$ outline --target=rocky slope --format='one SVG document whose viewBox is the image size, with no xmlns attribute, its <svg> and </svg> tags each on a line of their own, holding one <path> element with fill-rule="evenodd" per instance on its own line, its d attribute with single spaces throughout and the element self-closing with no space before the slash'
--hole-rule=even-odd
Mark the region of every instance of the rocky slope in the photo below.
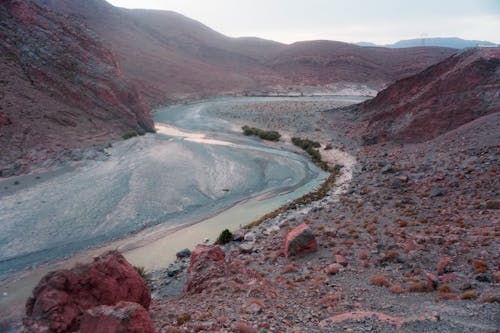
<svg viewBox="0 0 500 333">
<path fill-rule="evenodd" d="M 134 86 L 123 76 L 118 59 L 113 50 L 108 48 L 96 34 L 75 18 L 51 12 L 33 2 L 21 1 L 1 1 L 0 6 L 0 69 L 2 73 L 0 96 L 0 177 L 25 171 L 32 164 L 54 156 L 61 150 L 88 146 L 119 136 L 129 130 L 144 131 L 151 130 L 153 125 L 149 111 Z"/>
<path fill-rule="evenodd" d="M 369 142 L 376 140 L 389 140 L 401 142 L 422 142 L 436 137 L 480 117 L 500 111 L 500 48 L 477 48 L 467 50 L 452 56 L 441 62 L 415 75 L 398 81 L 379 93 L 375 98 L 366 102 L 355 108 L 369 121 L 365 139 Z"/>
</svg>

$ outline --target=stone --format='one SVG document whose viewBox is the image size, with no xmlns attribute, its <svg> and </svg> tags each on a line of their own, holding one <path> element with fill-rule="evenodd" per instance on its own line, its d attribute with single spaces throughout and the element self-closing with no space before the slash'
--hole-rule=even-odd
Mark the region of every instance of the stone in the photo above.
<svg viewBox="0 0 500 333">
<path fill-rule="evenodd" d="M 108 333 L 112 332 L 127 333 L 154 333 L 155 331 L 154 325 L 147 311 L 139 304 L 131 302 L 120 302 L 113 306 L 102 305 L 88 310 L 84 313 L 80 322 L 80 333 Z"/>
<path fill-rule="evenodd" d="M 436 197 L 445 196 L 447 193 L 447 191 L 441 187 L 437 186 L 433 188 L 432 188 L 430 196 L 432 197 Z"/>
<path fill-rule="evenodd" d="M 77 331 L 79 328 L 80 318 L 86 310 L 101 305 L 113 305 L 121 301 L 136 302 L 148 310 L 151 300 L 151 295 L 146 283 L 133 266 L 117 251 L 111 251 L 96 257 L 92 263 L 77 266 L 69 270 L 62 270 L 51 272 L 44 276 L 34 289 L 32 295 L 26 303 L 26 317 L 23 323 L 27 332 L 39 331 L 41 327 L 46 327 L 49 332 L 56 332 Z"/>
<path fill-rule="evenodd" d="M 340 271 L 341 265 L 334 263 L 335 264 L 330 264 L 330 265 L 326 267 L 325 272 L 326 273 L 329 275 L 333 275 L 338 273 Z"/>
<path fill-rule="evenodd" d="M 381 173 L 384 174 L 394 173 L 395 171 L 395 169 L 391 166 L 393 165 L 386 165 L 381 169 Z"/>
<path fill-rule="evenodd" d="M 181 259 L 189 257 L 191 255 L 191 251 L 187 248 L 184 249 L 176 253 L 176 257 L 179 259 Z"/>
<path fill-rule="evenodd" d="M 178 275 L 182 272 L 184 268 L 182 264 L 177 262 L 170 265 L 169 266 L 166 271 L 168 277 L 174 277 Z"/>
<path fill-rule="evenodd" d="M 244 240 L 245 233 L 241 230 L 238 230 L 233 233 L 233 241 L 240 242 Z"/>
<path fill-rule="evenodd" d="M 341 255 L 335 255 L 335 259 L 336 263 L 343 266 L 344 267 L 346 267 L 348 264 L 347 260 Z"/>
<path fill-rule="evenodd" d="M 312 230 L 304 223 L 295 228 L 286 235 L 284 242 L 284 253 L 287 258 L 301 253 L 306 252 L 316 251 L 318 247 L 317 241 Z"/>
<path fill-rule="evenodd" d="M 190 263 L 188 271 L 190 272 L 199 260 L 214 261 L 212 262 L 223 261 L 225 258 L 225 254 L 220 246 L 214 246 L 198 245 L 192 253 L 190 259 Z"/>
<path fill-rule="evenodd" d="M 257 333 L 258 331 L 254 328 L 248 324 L 241 321 L 240 321 L 236 323 L 234 327 L 234 331 L 240 333 Z"/>
<path fill-rule="evenodd" d="M 251 242 L 255 241 L 256 240 L 256 236 L 254 232 L 249 232 L 244 235 L 244 241 Z"/>
<path fill-rule="evenodd" d="M 239 245 L 239 249 L 241 253 L 250 253 L 254 252 L 254 244 L 252 243 L 243 243 Z"/>
</svg>

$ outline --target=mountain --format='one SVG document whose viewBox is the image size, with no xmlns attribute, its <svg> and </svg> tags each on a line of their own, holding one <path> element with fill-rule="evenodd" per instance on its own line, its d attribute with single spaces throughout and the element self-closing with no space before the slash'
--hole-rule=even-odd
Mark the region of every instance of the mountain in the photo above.
<svg viewBox="0 0 500 333">
<path fill-rule="evenodd" d="M 453 49 L 443 48 L 391 49 L 365 48 L 350 44 L 328 41 L 301 42 L 288 45 L 257 38 L 229 38 L 198 22 L 171 11 L 133 10 L 114 7 L 103 0 L 2 0 L 0 4 L 0 66 L 4 75 L 1 80 L 0 103 L 0 173 L 4 176 L 26 172 L 34 165 L 46 159 L 56 157 L 60 152 L 108 142 L 129 131 L 143 132 L 153 129 L 149 110 L 163 103 L 226 94 L 240 94 L 251 90 L 272 91 L 292 86 L 298 87 L 350 83 L 365 85 L 372 89 L 379 90 L 394 81 L 416 73 L 454 53 Z"/>
<path fill-rule="evenodd" d="M 420 142 L 432 139 L 440 135 L 483 116 L 500 111 L 500 48 L 476 48 L 466 50 L 450 57 L 413 76 L 399 80 L 382 91 L 374 98 L 356 107 L 368 122 L 365 138 L 365 142 L 369 143 L 381 140 L 387 140 L 407 143 Z"/>
<path fill-rule="evenodd" d="M 453 53 L 452 49 L 436 48 L 399 49 L 395 50 L 380 48 L 366 48 L 346 43 L 320 40 L 314 41 L 299 42 L 282 47 L 268 62 L 272 69 L 288 80 L 299 84 L 310 85 L 323 85 L 331 83 L 346 82 L 362 83 L 379 90 L 389 83 L 401 78 L 417 73 L 428 66 L 441 60 Z"/>
<path fill-rule="evenodd" d="M 397 42 L 393 44 L 385 45 L 386 47 L 393 48 L 402 48 L 428 46 L 444 47 L 457 49 L 461 49 L 473 47 L 484 46 L 494 47 L 498 45 L 487 41 L 469 40 L 465 40 L 460 38 L 454 37 L 438 37 L 436 38 L 426 38 L 414 39 L 402 40 Z"/>
<path fill-rule="evenodd" d="M 0 70 L 2 74 L 0 84 L 0 176 L 24 171 L 26 165 L 55 155 L 57 151 L 92 145 L 104 137 L 116 137 L 127 131 L 149 131 L 153 129 L 153 123 L 147 107 L 133 84 L 122 75 L 119 62 L 113 50 L 108 48 L 95 33 L 73 17 L 62 17 L 32 2 L 20 1 L 1 1 L 0 6 Z"/>
<path fill-rule="evenodd" d="M 367 42 L 359 42 L 355 45 L 366 47 L 376 47 L 399 48 L 426 47 L 442 47 L 456 49 L 461 49 L 475 47 L 494 47 L 498 46 L 498 45 L 488 41 L 470 40 L 465 40 L 460 38 L 454 37 L 437 37 L 433 38 L 421 38 L 415 39 L 401 40 L 397 42 L 392 44 L 378 45 L 373 43 Z"/>
</svg>

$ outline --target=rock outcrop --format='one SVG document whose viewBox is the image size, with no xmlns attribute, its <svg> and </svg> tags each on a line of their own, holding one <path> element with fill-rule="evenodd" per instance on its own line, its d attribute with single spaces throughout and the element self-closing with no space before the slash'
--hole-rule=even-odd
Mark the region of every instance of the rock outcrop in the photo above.
<svg viewBox="0 0 500 333">
<path fill-rule="evenodd" d="M 225 290 L 229 289 L 237 291 L 245 288 L 243 281 L 262 280 L 261 274 L 256 270 L 246 266 L 244 262 L 235 258 L 237 254 L 233 253 L 225 254 L 224 250 L 219 246 L 208 246 L 200 245 L 192 253 L 188 272 L 187 281 L 184 288 L 184 293 L 188 295 L 193 295 L 202 293 L 210 295 L 216 293 L 220 290 Z"/>
<path fill-rule="evenodd" d="M 154 325 L 147 311 L 140 304 L 129 302 L 120 302 L 114 306 L 101 305 L 86 311 L 81 318 L 80 329 L 80 333 L 109 333 L 113 332 L 126 333 L 155 333 Z"/>
<path fill-rule="evenodd" d="M 92 263 L 77 266 L 70 270 L 62 270 L 49 273 L 38 284 L 33 291 L 33 295 L 28 300 L 26 306 L 26 317 L 24 321 L 26 332 L 37 332 L 45 330 L 47 332 L 65 332 L 78 330 L 82 316 L 85 311 L 100 305 L 107 305 L 112 306 L 122 301 L 137 303 L 148 310 L 151 300 L 150 292 L 145 282 L 135 269 L 126 260 L 118 251 L 112 251 L 95 258 Z"/>
<path fill-rule="evenodd" d="M 317 250 L 318 244 L 313 232 L 307 225 L 308 224 L 303 223 L 288 233 L 285 238 L 284 243 L 284 253 L 287 258 L 298 254 L 304 252 L 311 252 Z"/>
</svg>

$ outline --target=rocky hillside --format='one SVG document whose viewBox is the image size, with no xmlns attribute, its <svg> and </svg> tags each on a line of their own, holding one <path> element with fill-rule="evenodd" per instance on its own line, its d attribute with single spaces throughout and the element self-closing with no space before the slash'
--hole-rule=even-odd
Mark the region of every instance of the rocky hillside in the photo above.
<svg viewBox="0 0 500 333">
<path fill-rule="evenodd" d="M 29 165 L 55 155 L 58 151 L 91 145 L 120 135 L 129 130 L 147 131 L 152 129 L 153 124 L 148 110 L 134 86 L 123 76 L 118 59 L 112 49 L 108 48 L 96 34 L 74 17 L 61 16 L 31 2 L 23 1 L 1 1 L 0 6 L 0 70 L 2 74 L 0 84 L 0 177 L 25 171 Z"/>
<path fill-rule="evenodd" d="M 391 140 L 401 142 L 421 142 L 431 139 L 456 128 L 477 118 L 500 111 L 500 48 L 477 48 L 467 50 L 452 56 L 418 74 L 398 81 L 379 93 L 375 98 L 364 103 L 357 108 L 369 122 L 365 139 L 368 143 L 377 140 Z"/>
<path fill-rule="evenodd" d="M 378 90 L 396 80 L 419 72 L 425 68 L 445 58 L 453 53 L 452 49 L 440 48 L 422 48 L 391 50 L 386 48 L 365 48 L 346 43 L 329 41 L 310 41 L 295 43 L 281 48 L 277 54 L 269 61 L 272 68 L 288 79 L 303 84 L 315 85 L 342 82 L 350 82 L 363 83 Z"/>
</svg>

